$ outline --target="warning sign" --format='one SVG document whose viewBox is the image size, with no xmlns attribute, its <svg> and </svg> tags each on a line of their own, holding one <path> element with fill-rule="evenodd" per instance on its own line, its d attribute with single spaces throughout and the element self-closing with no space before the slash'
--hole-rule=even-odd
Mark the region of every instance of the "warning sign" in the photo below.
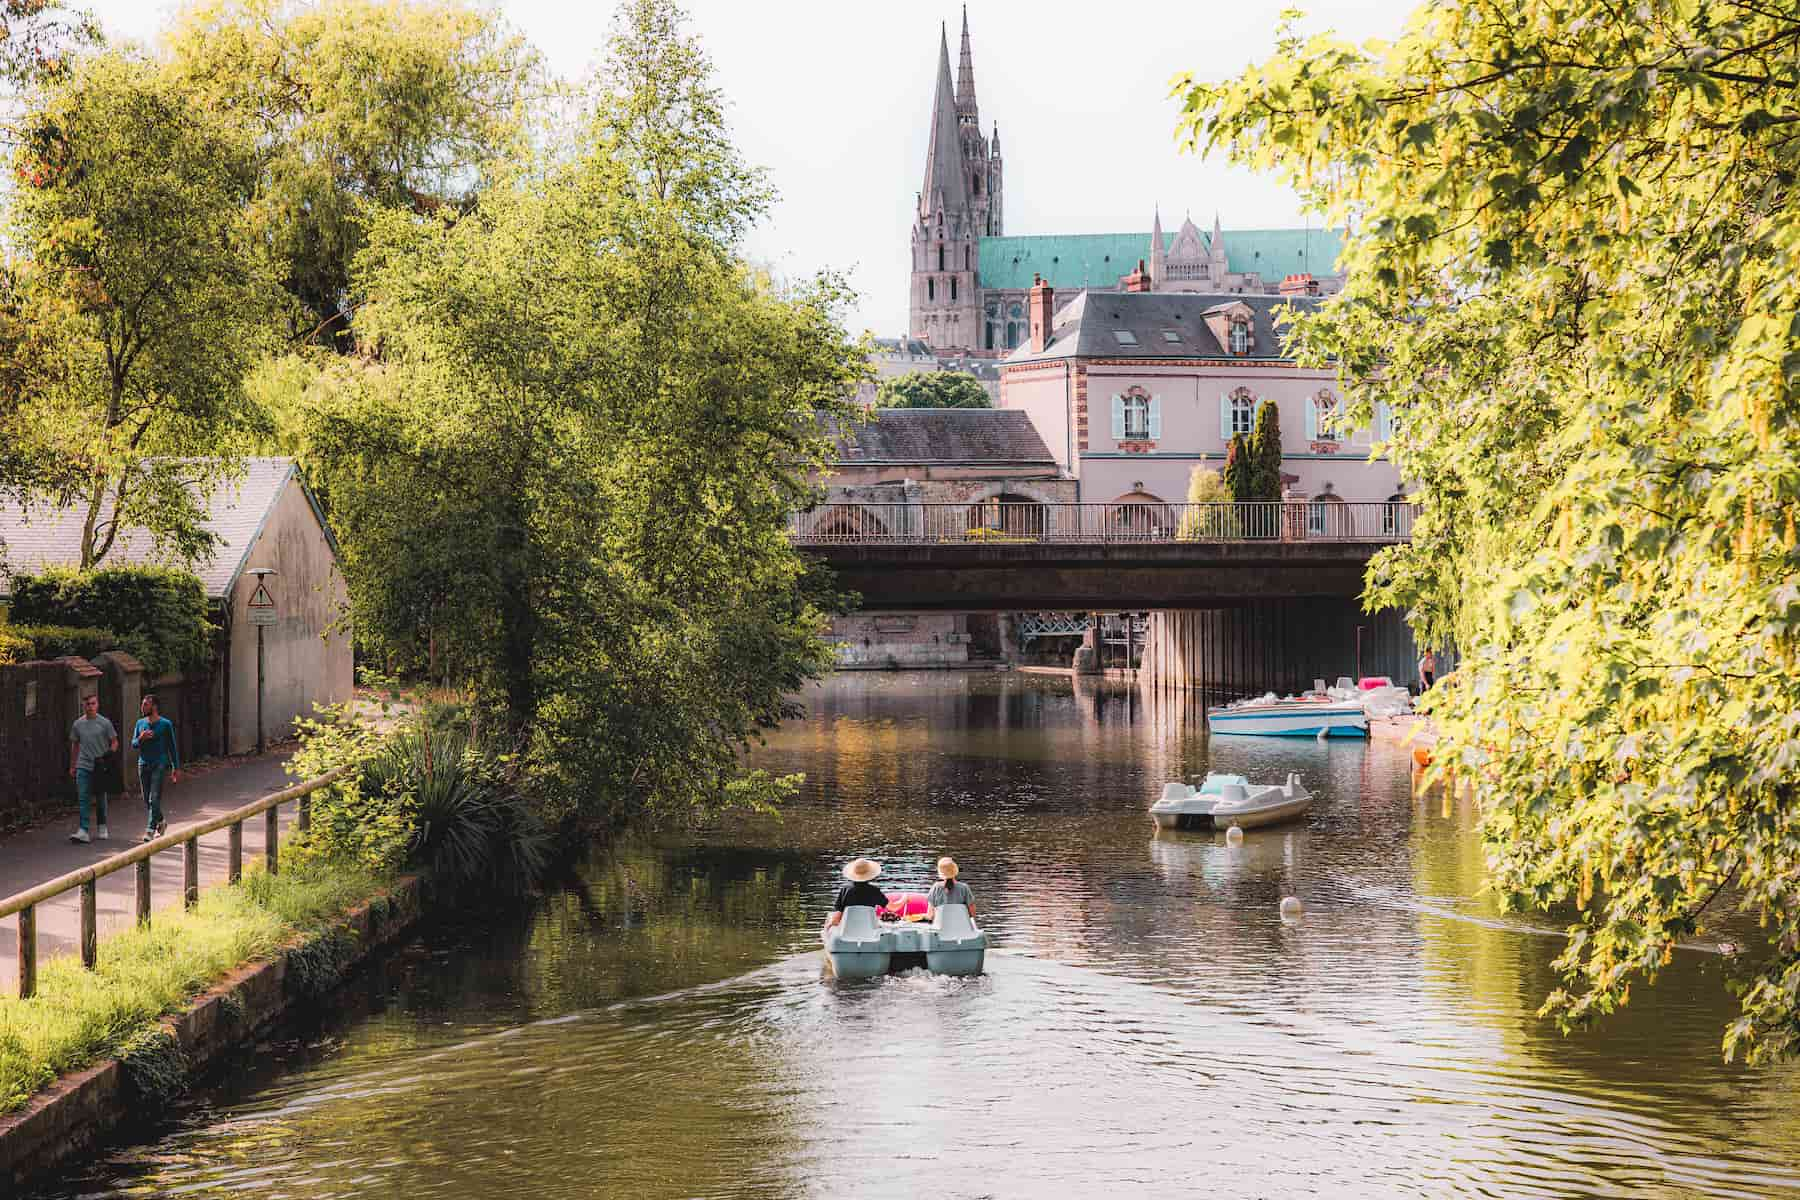
<svg viewBox="0 0 1800 1200">
<path fill-rule="evenodd" d="M 276 622 L 276 612 L 274 600 L 260 580 L 248 603 L 249 621 L 253 626 L 273 626 Z"/>
</svg>

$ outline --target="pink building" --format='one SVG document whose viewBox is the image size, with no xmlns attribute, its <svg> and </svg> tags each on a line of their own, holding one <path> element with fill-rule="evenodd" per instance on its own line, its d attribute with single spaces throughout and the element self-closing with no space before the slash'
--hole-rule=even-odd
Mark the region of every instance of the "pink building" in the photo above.
<svg viewBox="0 0 1800 1200">
<path fill-rule="evenodd" d="M 1316 305 L 1310 278 L 1291 279 L 1281 295 L 1152 292 L 1141 264 L 1123 292 L 1084 291 L 1057 311 L 1053 289 L 1040 280 L 1029 295 L 1029 338 L 1001 364 L 1000 405 L 1027 412 L 1061 470 L 1077 480 L 1081 502 L 1182 502 L 1195 466 L 1222 469 L 1230 437 L 1253 428 L 1259 405 L 1275 404 L 1280 417 L 1285 481 L 1291 498 L 1385 501 L 1401 493 L 1400 481 L 1392 463 L 1369 461 L 1372 444 L 1386 435 L 1386 415 L 1378 414 L 1376 428 L 1334 433 L 1329 416 L 1340 402 L 1332 369 L 1301 368 L 1289 355 L 1276 328 L 1276 315 L 1287 306 Z"/>
</svg>

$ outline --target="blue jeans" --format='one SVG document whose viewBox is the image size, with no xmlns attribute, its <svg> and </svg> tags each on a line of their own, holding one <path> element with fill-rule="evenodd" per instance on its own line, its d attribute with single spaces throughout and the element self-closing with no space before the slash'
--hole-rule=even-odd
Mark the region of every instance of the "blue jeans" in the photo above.
<svg viewBox="0 0 1800 1200">
<path fill-rule="evenodd" d="M 93 768 L 78 768 L 75 774 L 79 805 L 79 827 L 83 832 L 90 829 L 90 810 L 92 806 L 96 825 L 107 825 L 107 795 L 104 790 L 96 791 L 93 786 Z"/>
<path fill-rule="evenodd" d="M 161 790 L 169 769 L 166 763 L 147 764 L 139 761 L 138 772 L 147 812 L 147 831 L 153 831 L 164 821 L 161 803 Z"/>
</svg>

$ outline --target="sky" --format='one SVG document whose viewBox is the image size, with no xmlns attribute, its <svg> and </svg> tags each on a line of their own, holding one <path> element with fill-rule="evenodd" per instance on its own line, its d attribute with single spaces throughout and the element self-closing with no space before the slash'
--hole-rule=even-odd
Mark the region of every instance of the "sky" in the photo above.
<svg viewBox="0 0 1800 1200">
<path fill-rule="evenodd" d="M 1005 166 L 1005 227 L 1008 234 L 1148 232 L 1156 205 L 1171 230 L 1188 214 L 1204 229 L 1217 213 L 1225 229 L 1297 226 L 1304 220 L 1294 195 L 1272 178 L 1177 151 L 1169 80 L 1183 70 L 1202 80 L 1229 77 L 1272 53 L 1279 12 L 1296 0 L 1217 0 L 1146 4 L 1135 0 L 974 0 L 968 6 L 977 94 L 984 130 L 999 122 Z M 827 269 L 844 273 L 859 296 L 845 320 L 850 330 L 892 337 L 906 332 L 910 223 L 922 179 L 941 23 L 948 23 L 954 72 L 962 7 L 951 0 L 883 4 L 870 0 L 685 0 L 694 28 L 713 59 L 737 143 L 747 159 L 768 169 L 780 198 L 745 246 L 749 256 L 791 279 Z M 581 76 L 598 61 L 615 6 L 605 0 L 504 0 L 497 6 L 563 76 Z M 1306 33 L 1328 29 L 1355 40 L 1398 35 L 1414 0 L 1302 0 Z M 154 0 L 85 0 L 112 35 L 152 41 L 175 6 Z"/>
</svg>

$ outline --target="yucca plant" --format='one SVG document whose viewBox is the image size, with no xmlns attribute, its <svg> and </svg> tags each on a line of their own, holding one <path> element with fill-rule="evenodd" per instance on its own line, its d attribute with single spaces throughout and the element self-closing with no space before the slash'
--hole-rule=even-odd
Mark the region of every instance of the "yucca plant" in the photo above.
<svg viewBox="0 0 1800 1200">
<path fill-rule="evenodd" d="M 524 890 L 541 875 L 549 855 L 549 838 L 533 811 L 516 789 L 508 757 L 457 728 L 444 730 L 422 725 L 398 735 L 364 773 L 365 784 L 407 793 L 415 824 L 408 858 L 435 876 L 454 883 L 484 883 L 512 891 Z"/>
</svg>

